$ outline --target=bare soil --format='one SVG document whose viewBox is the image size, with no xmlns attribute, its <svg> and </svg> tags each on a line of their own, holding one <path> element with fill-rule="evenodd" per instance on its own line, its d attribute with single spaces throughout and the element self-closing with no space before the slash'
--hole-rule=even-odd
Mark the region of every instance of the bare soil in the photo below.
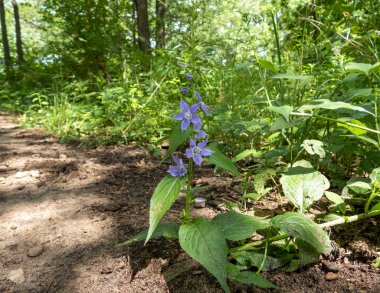
<svg viewBox="0 0 380 293">
<path fill-rule="evenodd" d="M 165 174 L 168 166 L 161 165 L 143 149 L 133 146 L 121 146 L 105 148 L 85 149 L 74 145 L 62 144 L 55 138 L 38 129 L 22 130 L 13 117 L 5 113 L 0 113 L 0 292 L 65 292 L 69 293 L 78 292 L 222 292 L 215 279 L 186 255 L 175 242 L 162 239 L 153 240 L 144 247 L 141 242 L 120 248 L 114 246 L 148 226 L 148 213 L 150 197 L 156 185 Z M 324 257 L 338 268 L 338 272 L 328 272 L 322 262 L 307 267 L 293 273 L 287 273 L 280 270 L 263 274 L 270 280 L 278 285 L 281 289 L 269 290 L 229 282 L 233 292 L 380 292 L 380 270 L 371 267 L 371 263 L 376 257 L 380 244 L 379 236 L 380 218 L 375 218 L 364 223 L 359 223 L 330 233 L 339 245 L 334 256 Z M 218 202 L 233 201 L 239 196 L 239 187 L 229 176 L 215 174 L 212 169 L 204 168 L 194 175 L 198 186 L 206 183 L 214 185 L 213 189 L 201 195 L 209 200 L 206 208 L 193 210 L 192 214 L 209 218 L 219 213 Z M 276 197 L 268 197 L 252 208 L 256 214 L 274 214 L 283 207 Z M 180 197 L 164 220 L 175 222 L 184 205 L 184 200 Z"/>
</svg>

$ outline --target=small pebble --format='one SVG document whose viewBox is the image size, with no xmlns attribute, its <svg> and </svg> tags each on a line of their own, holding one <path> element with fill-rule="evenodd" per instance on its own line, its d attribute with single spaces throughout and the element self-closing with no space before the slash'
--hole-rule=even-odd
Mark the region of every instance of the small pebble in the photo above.
<svg viewBox="0 0 380 293">
<path fill-rule="evenodd" d="M 24 282 L 25 282 L 25 278 L 23 270 L 21 268 L 19 269 L 10 271 L 9 276 L 8 274 L 8 279 L 15 283 L 20 284 Z"/>
<path fill-rule="evenodd" d="M 16 230 L 17 229 L 17 225 L 13 225 L 10 227 L 12 230 Z"/>
<path fill-rule="evenodd" d="M 322 267 L 324 271 L 329 272 L 335 272 L 335 273 L 340 271 L 340 267 L 336 263 L 327 261 L 323 261 L 325 262 L 322 262 Z"/>
<path fill-rule="evenodd" d="M 0 241 L 4 241 L 5 239 L 5 237 L 1 236 L 0 237 Z"/>
<path fill-rule="evenodd" d="M 325 279 L 328 281 L 332 281 L 338 279 L 338 275 L 334 273 L 330 272 L 329 272 L 325 275 Z"/>
<path fill-rule="evenodd" d="M 37 246 L 30 248 L 27 252 L 27 256 L 32 257 L 36 257 L 42 254 L 44 250 L 44 247 L 41 245 L 37 245 Z"/>
</svg>

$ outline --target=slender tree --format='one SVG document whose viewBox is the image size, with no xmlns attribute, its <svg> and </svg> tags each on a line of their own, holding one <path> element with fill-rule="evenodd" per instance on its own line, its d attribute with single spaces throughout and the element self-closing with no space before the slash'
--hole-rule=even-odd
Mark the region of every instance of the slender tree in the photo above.
<svg viewBox="0 0 380 293">
<path fill-rule="evenodd" d="M 22 64 L 24 60 L 23 54 L 22 41 L 21 32 L 20 17 L 19 12 L 19 8 L 17 0 L 12 0 L 13 10 L 14 10 L 15 26 L 16 39 L 17 59 L 19 64 Z"/>
<path fill-rule="evenodd" d="M 6 24 L 5 13 L 4 0 L 0 0 L 0 18 L 1 26 L 2 38 L 4 57 L 4 62 L 7 70 L 9 70 L 11 67 L 11 58 L 9 44 L 8 40 Z"/>
<path fill-rule="evenodd" d="M 135 5 L 136 9 L 138 38 L 138 42 L 140 50 L 145 53 L 149 53 L 150 48 L 151 50 L 150 33 L 149 27 L 148 8 L 148 4 L 147 0 L 134 0 Z"/>
<path fill-rule="evenodd" d="M 166 38 L 165 23 L 166 4 L 166 0 L 156 0 L 156 28 L 155 26 L 156 32 L 156 48 L 159 49 L 164 49 L 165 47 L 165 36 Z"/>
</svg>

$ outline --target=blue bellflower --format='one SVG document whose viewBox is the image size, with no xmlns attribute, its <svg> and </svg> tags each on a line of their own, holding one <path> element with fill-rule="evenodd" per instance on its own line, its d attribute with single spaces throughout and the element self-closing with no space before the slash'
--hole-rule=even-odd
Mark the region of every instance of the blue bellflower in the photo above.
<svg viewBox="0 0 380 293">
<path fill-rule="evenodd" d="M 185 75 L 186 79 L 190 81 L 190 79 L 191 81 L 193 77 L 192 73 L 186 73 Z"/>
<path fill-rule="evenodd" d="M 182 87 L 181 91 L 183 95 L 184 94 L 185 95 L 189 92 L 190 88 L 188 87 Z"/>
<path fill-rule="evenodd" d="M 199 166 L 201 165 L 203 157 L 212 155 L 213 151 L 205 147 L 208 141 L 209 140 L 206 140 L 196 145 L 196 141 L 192 139 L 190 139 L 190 145 L 188 149 L 186 149 L 186 157 L 190 159 L 191 158 L 192 158 L 195 164 Z"/>
<path fill-rule="evenodd" d="M 202 98 L 200 94 L 198 94 L 200 93 L 196 91 L 195 94 L 197 98 L 200 102 L 200 104 L 199 102 L 201 109 L 206 113 L 204 114 L 209 115 L 208 110 L 209 110 L 208 106 L 204 103 Z"/>
<path fill-rule="evenodd" d="M 173 156 L 173 160 L 174 160 L 177 166 L 169 166 L 168 174 L 169 173 L 175 177 L 182 177 L 187 173 L 187 169 L 186 169 L 182 160 L 183 159 L 178 158 L 177 156 Z"/>
<path fill-rule="evenodd" d="M 198 110 L 199 106 L 198 104 L 192 105 L 190 108 L 189 106 L 185 101 L 181 99 L 180 103 L 180 107 L 182 111 L 181 113 L 173 117 L 173 119 L 178 120 L 182 120 L 181 126 L 181 130 L 183 131 L 187 129 L 189 126 L 191 122 L 195 125 L 202 124 L 202 120 L 194 113 Z"/>
</svg>

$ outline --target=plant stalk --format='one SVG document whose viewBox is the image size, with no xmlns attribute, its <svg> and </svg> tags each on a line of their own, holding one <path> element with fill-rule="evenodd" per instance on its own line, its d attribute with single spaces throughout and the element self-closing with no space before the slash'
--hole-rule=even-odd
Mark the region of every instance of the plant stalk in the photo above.
<svg viewBox="0 0 380 293">
<path fill-rule="evenodd" d="M 191 195 L 191 188 L 192 176 L 193 162 L 191 158 L 189 161 L 189 166 L 187 183 L 186 198 L 185 208 L 184 213 L 184 221 L 186 222 L 190 221 L 190 210 L 192 198 Z"/>
</svg>

